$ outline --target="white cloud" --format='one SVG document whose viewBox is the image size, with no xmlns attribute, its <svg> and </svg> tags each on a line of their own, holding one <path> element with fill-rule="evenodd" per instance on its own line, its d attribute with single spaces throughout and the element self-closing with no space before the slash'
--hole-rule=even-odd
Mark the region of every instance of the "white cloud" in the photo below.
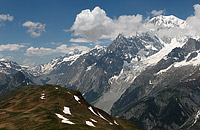
<svg viewBox="0 0 200 130">
<path fill-rule="evenodd" d="M 151 13 L 153 16 L 157 16 L 162 14 L 166 11 L 164 10 L 158 10 L 158 11 L 156 10 L 152 10 Z"/>
<path fill-rule="evenodd" d="M 191 28 L 187 31 L 190 31 L 188 32 L 194 35 L 195 36 L 200 35 L 200 25 L 199 27 L 200 23 L 200 4 L 196 4 L 195 6 L 194 4 L 194 11 L 195 9 L 194 16 L 191 16 L 186 19 L 186 21 Z"/>
<path fill-rule="evenodd" d="M 42 48 L 44 47 L 38 48 L 31 47 L 26 50 L 26 55 L 29 56 L 41 56 L 48 55 L 53 53 L 53 49 L 49 48 Z"/>
<path fill-rule="evenodd" d="M 31 47 L 26 50 L 26 54 L 24 55 L 31 56 L 43 56 L 52 54 L 57 53 L 65 53 L 65 54 L 73 52 L 75 52 L 73 51 L 77 49 L 83 51 L 89 51 L 87 50 L 91 49 L 86 46 L 81 46 L 77 45 L 75 46 L 67 47 L 67 45 L 63 44 L 59 46 L 55 49 L 50 48 L 46 48 L 40 47 L 42 48 L 37 48 Z"/>
<path fill-rule="evenodd" d="M 70 38 L 70 42 L 81 43 L 89 43 L 92 42 L 84 38 L 75 38 L 77 39 L 72 38 L 71 40 Z"/>
<path fill-rule="evenodd" d="M 90 48 L 86 46 L 80 46 L 78 45 L 67 47 L 68 46 L 64 44 L 60 46 L 55 49 L 55 52 L 60 53 L 66 53 L 75 52 L 73 51 L 77 49 L 83 51 L 88 51 Z"/>
<path fill-rule="evenodd" d="M 16 44 L 6 44 L 4 45 L 0 45 L 0 51 L 16 51 L 20 49 L 21 48 L 26 47 L 24 45 Z"/>
<path fill-rule="evenodd" d="M 9 15 L 11 14 L 0 14 L 0 21 L 13 21 L 14 17 L 12 16 Z"/>
<path fill-rule="evenodd" d="M 142 23 L 142 15 L 125 15 L 121 16 L 117 19 L 112 19 L 107 16 L 105 11 L 102 9 L 98 7 L 96 7 L 91 11 L 88 9 L 84 10 L 76 16 L 75 22 L 74 23 L 70 30 L 70 31 L 74 31 L 74 36 L 79 36 L 84 38 L 90 41 L 97 43 L 99 39 L 107 38 L 109 39 L 113 39 L 120 33 L 122 33 L 127 36 L 132 35 L 133 35 L 137 32 L 139 27 Z"/>
<path fill-rule="evenodd" d="M 11 56 L 7 56 L 6 55 L 5 60 L 11 61 L 15 58 Z"/>
<path fill-rule="evenodd" d="M 63 43 L 61 42 L 50 42 L 45 44 L 57 45 L 61 45 Z"/>
<path fill-rule="evenodd" d="M 30 33 L 31 37 L 37 38 L 35 37 L 40 37 L 43 32 L 45 32 L 45 26 L 47 25 L 43 24 L 42 24 L 39 22 L 26 21 L 26 22 L 21 25 L 24 27 L 28 27 L 29 28 L 27 32 Z"/>
<path fill-rule="evenodd" d="M 35 62 L 29 59 L 24 59 L 23 61 L 23 65 L 26 66 L 35 66 L 37 64 Z"/>
<path fill-rule="evenodd" d="M 4 57 L 3 56 L 0 52 L 0 58 Z"/>
</svg>

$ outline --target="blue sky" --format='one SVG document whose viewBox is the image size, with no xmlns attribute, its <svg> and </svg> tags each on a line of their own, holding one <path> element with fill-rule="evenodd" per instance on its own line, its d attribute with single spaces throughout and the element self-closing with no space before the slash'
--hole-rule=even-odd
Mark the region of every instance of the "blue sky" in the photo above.
<svg viewBox="0 0 200 130">
<path fill-rule="evenodd" d="M 47 62 L 56 57 L 69 52 L 76 48 L 86 50 L 90 47 L 92 47 L 97 44 L 104 45 L 110 44 L 117 34 L 124 29 L 119 29 L 115 32 L 111 34 L 107 28 L 108 23 L 116 23 L 111 29 L 121 25 L 123 21 L 128 19 L 138 21 L 145 20 L 148 16 L 152 17 L 159 14 L 170 15 L 174 15 L 184 20 L 188 17 L 195 14 L 193 5 L 200 4 L 200 0 L 128 0 L 54 0 L 0 0 L 0 57 L 3 58 L 13 60 L 20 64 L 35 65 Z M 107 20 L 106 26 L 98 25 L 98 29 L 93 27 L 99 22 L 102 22 Z M 97 18 L 90 23 L 93 16 L 88 16 L 86 15 L 95 10 L 92 15 L 102 18 L 102 19 Z M 88 29 L 91 25 L 92 31 L 82 29 L 84 26 Z M 121 22 L 119 16 L 133 16 L 131 17 L 121 17 Z M 156 10 L 156 14 L 152 14 L 152 10 Z M 85 25 L 84 22 L 87 22 L 91 24 Z M 76 19 L 79 13 L 80 19 Z M 126 34 L 130 34 L 131 30 L 130 31 Z M 98 13 L 98 16 L 94 13 Z M 85 12 L 81 11 L 85 10 Z"/>
</svg>

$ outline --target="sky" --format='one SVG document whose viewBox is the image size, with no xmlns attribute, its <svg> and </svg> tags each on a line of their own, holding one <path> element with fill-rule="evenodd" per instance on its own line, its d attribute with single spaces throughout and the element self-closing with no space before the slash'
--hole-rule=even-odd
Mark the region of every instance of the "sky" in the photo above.
<svg viewBox="0 0 200 130">
<path fill-rule="evenodd" d="M 158 15 L 173 15 L 181 19 L 190 21 L 200 18 L 200 14 L 197 10 L 200 12 L 200 6 L 194 6 L 200 4 L 200 0 L 125 0 L 52 0 L 0 0 L 0 58 L 14 61 L 18 63 L 18 64 L 32 66 L 49 62 L 53 58 L 72 52 L 76 49 L 84 51 L 88 50 L 96 45 L 108 46 L 116 36 L 120 33 L 127 35 L 134 35 L 139 26 L 146 20 Z"/>
</svg>

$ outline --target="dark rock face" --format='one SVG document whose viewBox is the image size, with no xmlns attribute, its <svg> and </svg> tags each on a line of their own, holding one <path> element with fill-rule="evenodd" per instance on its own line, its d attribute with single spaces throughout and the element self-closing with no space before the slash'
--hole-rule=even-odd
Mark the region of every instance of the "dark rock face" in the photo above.
<svg viewBox="0 0 200 130">
<path fill-rule="evenodd" d="M 176 48 L 171 51 L 165 58 L 160 61 L 154 66 L 147 69 L 138 76 L 135 80 L 131 86 L 121 97 L 114 105 L 111 111 L 113 115 L 125 118 L 130 120 L 134 122 L 142 128 L 147 130 L 160 129 L 166 130 L 173 129 L 183 129 L 191 127 L 195 120 L 196 113 L 200 110 L 200 87 L 199 89 L 200 81 L 200 66 L 196 65 L 194 66 L 191 64 L 187 65 L 183 65 L 176 67 L 176 63 L 186 61 L 186 63 L 199 55 L 199 47 L 200 43 L 193 39 L 189 39 L 187 43 L 181 48 Z"/>
<path fill-rule="evenodd" d="M 8 91 L 14 90 L 16 88 L 23 86 L 34 85 L 32 84 L 34 83 L 21 72 L 20 71 L 16 72 L 17 73 L 11 75 L 3 74 L 1 72 L 0 77 L 0 95 Z"/>
<path fill-rule="evenodd" d="M 11 61 L 1 60 L 0 63 L 0 95 L 6 92 L 14 89 L 18 87 L 32 85 L 33 83 L 31 79 L 32 79 L 32 75 L 26 72 L 24 68 L 15 62 Z"/>
</svg>

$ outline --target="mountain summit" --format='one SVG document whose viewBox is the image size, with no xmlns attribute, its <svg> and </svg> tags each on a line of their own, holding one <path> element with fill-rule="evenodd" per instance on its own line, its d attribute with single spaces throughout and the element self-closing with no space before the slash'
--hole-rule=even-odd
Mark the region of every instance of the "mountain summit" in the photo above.
<svg viewBox="0 0 200 130">
<path fill-rule="evenodd" d="M 173 28 L 178 28 L 183 29 L 187 27 L 188 26 L 186 22 L 186 21 L 183 20 L 176 17 L 177 16 L 172 15 L 166 16 L 160 15 L 156 17 L 154 17 L 148 21 L 150 22 L 148 23 L 151 23 L 156 26 L 160 27 Z"/>
</svg>

